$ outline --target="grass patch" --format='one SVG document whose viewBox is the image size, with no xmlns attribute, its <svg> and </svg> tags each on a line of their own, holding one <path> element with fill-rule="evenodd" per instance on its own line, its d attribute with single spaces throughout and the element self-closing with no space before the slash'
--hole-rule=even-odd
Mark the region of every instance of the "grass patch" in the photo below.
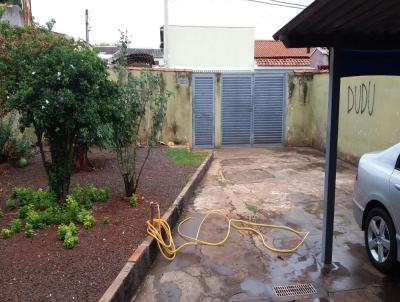
<svg viewBox="0 0 400 302">
<path fill-rule="evenodd" d="M 200 166 L 204 159 L 208 156 L 208 152 L 189 152 L 187 149 L 183 148 L 168 148 L 165 152 L 171 159 L 174 164 L 180 165 L 185 164 L 195 166 L 197 167 Z"/>
</svg>

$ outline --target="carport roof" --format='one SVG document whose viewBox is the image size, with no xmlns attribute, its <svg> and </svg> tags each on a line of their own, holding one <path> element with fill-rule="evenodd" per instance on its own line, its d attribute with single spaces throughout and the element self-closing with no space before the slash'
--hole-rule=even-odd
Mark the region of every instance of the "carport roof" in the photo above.
<svg viewBox="0 0 400 302">
<path fill-rule="evenodd" d="M 315 47 L 319 46 L 330 47 L 337 47 L 351 49 L 391 49 L 400 48 L 400 7 L 399 0 L 316 0 L 282 28 L 274 35 L 274 39 L 283 41 L 286 47 Z"/>
</svg>

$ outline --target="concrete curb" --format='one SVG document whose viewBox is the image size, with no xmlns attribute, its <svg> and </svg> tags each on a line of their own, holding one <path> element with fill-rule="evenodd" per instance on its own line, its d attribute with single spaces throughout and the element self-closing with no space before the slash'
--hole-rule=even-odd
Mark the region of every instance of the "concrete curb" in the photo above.
<svg viewBox="0 0 400 302">
<path fill-rule="evenodd" d="M 100 299 L 99 302 L 131 301 L 155 259 L 155 258 L 158 253 L 158 248 L 155 240 L 148 235 L 141 244 L 136 249 L 113 282 Z M 213 157 L 213 153 L 212 151 L 198 168 L 192 177 L 169 208 L 164 214 L 162 218 L 166 220 L 172 228 L 175 226 L 182 212 L 184 204 L 193 196 L 194 192 L 211 164 Z"/>
</svg>

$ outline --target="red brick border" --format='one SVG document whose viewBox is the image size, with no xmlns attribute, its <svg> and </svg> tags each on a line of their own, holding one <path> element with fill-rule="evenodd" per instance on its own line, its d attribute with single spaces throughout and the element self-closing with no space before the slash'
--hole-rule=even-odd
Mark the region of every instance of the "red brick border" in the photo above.
<svg viewBox="0 0 400 302">
<path fill-rule="evenodd" d="M 158 250 L 156 242 L 152 237 L 147 236 L 142 243 L 138 246 L 116 278 L 100 299 L 99 302 L 108 302 L 131 301 L 155 259 L 158 253 Z M 184 204 L 192 197 L 196 188 L 209 168 L 213 158 L 213 153 L 212 151 L 198 168 L 193 176 L 180 193 L 168 210 L 164 214 L 162 218 L 166 220 L 172 228 L 175 226 L 182 212 Z"/>
</svg>

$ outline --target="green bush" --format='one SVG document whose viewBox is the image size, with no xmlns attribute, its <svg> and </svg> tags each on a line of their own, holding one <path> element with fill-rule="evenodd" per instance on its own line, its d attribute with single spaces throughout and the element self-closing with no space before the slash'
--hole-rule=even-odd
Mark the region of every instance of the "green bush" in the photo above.
<svg viewBox="0 0 400 302">
<path fill-rule="evenodd" d="M 78 242 L 78 237 L 73 235 L 72 232 L 68 231 L 65 235 L 64 239 L 63 244 L 65 248 L 70 249 L 74 247 Z"/>
<path fill-rule="evenodd" d="M 21 206 L 18 211 L 17 216 L 18 218 L 23 219 L 27 217 L 28 210 L 28 208 L 29 210 L 28 205 L 23 205 L 25 206 Z"/>
<path fill-rule="evenodd" d="M 9 198 L 6 200 L 6 208 L 7 206 L 8 210 L 11 210 L 15 208 L 15 201 L 13 199 Z"/>
<path fill-rule="evenodd" d="M 137 207 L 137 198 L 136 194 L 133 194 L 130 199 L 129 201 L 131 206 L 135 207 L 136 205 Z"/>
<path fill-rule="evenodd" d="M 81 208 L 77 201 L 70 195 L 67 196 L 66 205 L 66 213 L 68 217 L 69 221 L 74 221 L 78 219 L 78 214 L 80 213 L 81 209 Z"/>
<path fill-rule="evenodd" d="M 7 239 L 11 236 L 11 232 L 12 233 L 10 229 L 4 228 L 1 231 L 1 235 L 3 239 Z"/>
<path fill-rule="evenodd" d="M 21 230 L 21 220 L 17 218 L 17 219 L 12 220 L 11 223 L 11 229 L 12 233 L 14 233 L 15 234 L 20 232 Z"/>
<path fill-rule="evenodd" d="M 30 187 L 14 187 L 12 191 L 12 193 L 11 198 L 18 201 L 20 206 L 29 205 L 27 204 L 32 203 L 33 195 L 35 189 L 34 189 Z"/>
<path fill-rule="evenodd" d="M 83 225 L 85 229 L 88 229 L 94 226 L 96 222 L 96 221 L 93 215 L 86 215 L 83 220 Z"/>
<path fill-rule="evenodd" d="M 66 240 L 66 245 L 71 249 L 77 242 L 77 228 L 74 223 L 80 222 L 86 229 L 93 227 L 96 221 L 90 209 L 94 202 L 102 202 L 108 199 L 109 190 L 107 187 L 97 188 L 92 185 L 76 186 L 67 197 L 64 204 L 58 203 L 54 193 L 41 189 L 36 189 L 28 187 L 14 187 L 11 197 L 7 200 L 7 206 L 10 208 L 18 204 L 19 206 L 17 214 L 17 219 L 13 220 L 11 229 L 15 234 L 21 230 L 21 219 L 26 219 L 25 230 L 25 236 L 29 237 L 33 235 L 33 230 L 51 224 L 59 225 L 58 231 L 58 235 L 61 240 L 65 240 L 66 235 L 69 231 L 73 236 Z"/>
<path fill-rule="evenodd" d="M 92 206 L 94 202 L 104 202 L 108 199 L 109 193 L 109 187 L 97 188 L 95 186 L 87 184 L 88 185 L 82 186 L 77 186 L 73 189 L 72 189 L 70 194 L 79 204 L 84 206 L 85 208 L 90 209 Z"/>
<path fill-rule="evenodd" d="M 83 209 L 78 215 L 78 221 L 82 223 L 85 229 L 88 229 L 94 226 L 96 221 L 94 217 L 91 212 L 85 209 Z"/>
<path fill-rule="evenodd" d="M 32 205 L 28 206 L 28 210 L 26 219 L 27 223 L 31 224 L 34 229 L 40 228 L 43 227 L 43 223 L 41 215 L 36 211 L 34 209 Z"/>
<path fill-rule="evenodd" d="M 103 219 L 103 223 L 104 225 L 108 225 L 110 222 L 109 217 L 105 216 Z"/>
<path fill-rule="evenodd" d="M 33 228 L 31 224 L 30 223 L 26 223 L 25 227 L 25 231 L 24 233 L 25 237 L 29 238 L 33 236 Z"/>
<path fill-rule="evenodd" d="M 60 240 L 64 240 L 67 234 L 67 233 L 71 233 L 72 235 L 76 235 L 77 233 L 77 228 L 75 224 L 73 223 L 68 224 L 70 225 L 61 224 L 58 228 L 58 232 L 57 230 L 58 237 Z"/>
<path fill-rule="evenodd" d="M 39 26 L 13 27 L 3 21 L 0 25 L 1 48 L 0 57 L 0 83 L 4 92 L 0 91 L 2 95 L 7 93 L 7 107 L 19 112 L 19 122 L 21 127 L 34 127 L 37 142 L 42 156 L 43 166 L 48 177 L 48 186 L 56 195 L 59 202 L 63 203 L 69 191 L 69 187 L 73 166 L 75 147 L 82 143 L 90 146 L 95 139 L 99 137 L 103 126 L 123 118 L 126 112 L 121 111 L 119 92 L 114 82 L 110 79 L 106 64 L 91 47 L 84 43 L 62 35 L 56 35 L 48 29 Z M 47 140 L 51 152 L 45 152 L 43 146 L 43 140 Z M 49 29 L 55 23 L 49 21 L 48 25 Z"/>
</svg>

